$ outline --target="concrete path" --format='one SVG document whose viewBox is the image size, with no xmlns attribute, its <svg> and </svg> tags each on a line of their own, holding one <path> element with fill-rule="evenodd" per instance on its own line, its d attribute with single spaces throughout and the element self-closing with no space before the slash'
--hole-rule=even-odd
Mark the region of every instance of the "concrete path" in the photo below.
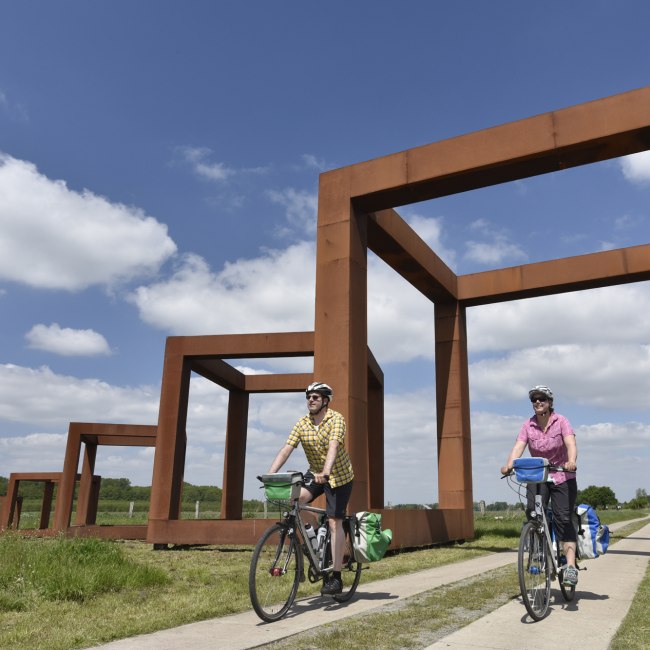
<svg viewBox="0 0 650 650">
<path fill-rule="evenodd" d="M 512 602 L 429 647 L 460 649 L 492 648 L 525 650 L 540 647 L 548 648 L 549 639 L 564 639 L 563 645 L 572 638 L 578 640 L 589 639 L 590 648 L 606 648 L 628 610 L 637 587 L 644 574 L 650 555 L 650 524 L 628 538 L 617 543 L 605 556 L 584 563 L 588 570 L 581 572 L 575 602 L 564 604 L 558 589 L 548 615 L 543 621 L 532 625 L 521 602 Z M 98 647 L 108 650 L 210 650 L 218 649 L 247 650 L 344 618 L 380 609 L 384 605 L 504 566 L 516 560 L 516 552 L 503 552 L 407 575 L 366 584 L 362 581 L 353 602 L 345 604 L 334 603 L 330 598 L 312 597 L 297 601 L 283 620 L 269 624 L 263 623 L 253 611 L 205 621 L 113 642 Z"/>
<path fill-rule="evenodd" d="M 551 646 L 570 648 L 587 647 L 591 650 L 606 650 L 629 609 L 640 582 L 645 574 L 650 556 L 650 524 L 614 545 L 606 555 L 583 563 L 587 570 L 581 571 L 575 599 L 569 603 L 565 602 L 555 581 L 552 590 L 553 601 L 546 617 L 541 621 L 535 623 L 530 619 L 520 598 L 431 645 L 426 650 L 440 649 L 463 650 L 491 649 L 508 650 L 547 650 Z"/>
</svg>

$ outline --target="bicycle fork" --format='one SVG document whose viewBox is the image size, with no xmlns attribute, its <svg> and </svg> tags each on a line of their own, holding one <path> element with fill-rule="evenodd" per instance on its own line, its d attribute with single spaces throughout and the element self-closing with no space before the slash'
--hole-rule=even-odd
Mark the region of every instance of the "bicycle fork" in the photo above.
<svg viewBox="0 0 650 650">
<path fill-rule="evenodd" d="M 538 493 L 535 497 L 535 517 L 541 517 L 542 527 L 546 541 L 547 554 L 550 558 L 552 569 L 551 573 L 554 580 L 558 573 L 558 562 L 555 556 L 555 546 L 553 543 L 550 530 L 550 526 L 542 505 L 542 497 Z"/>
</svg>

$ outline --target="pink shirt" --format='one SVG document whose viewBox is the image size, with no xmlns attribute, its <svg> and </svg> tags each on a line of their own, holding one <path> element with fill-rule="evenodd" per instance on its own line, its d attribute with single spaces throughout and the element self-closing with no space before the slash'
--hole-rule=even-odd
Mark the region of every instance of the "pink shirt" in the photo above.
<svg viewBox="0 0 650 650">
<path fill-rule="evenodd" d="M 535 416 L 524 422 L 516 441 L 527 443 L 531 456 L 546 458 L 551 464 L 562 465 L 568 461 L 568 452 L 563 439 L 568 436 L 576 436 L 567 418 L 556 413 L 551 413 L 546 431 L 544 431 L 539 427 Z M 555 484 L 560 484 L 576 476 L 575 472 L 550 472 L 551 477 Z"/>
</svg>

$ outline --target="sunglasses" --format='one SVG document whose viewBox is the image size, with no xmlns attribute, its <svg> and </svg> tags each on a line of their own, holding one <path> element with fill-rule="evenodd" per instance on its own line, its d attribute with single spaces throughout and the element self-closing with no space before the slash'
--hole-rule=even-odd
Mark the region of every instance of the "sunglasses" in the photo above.
<svg viewBox="0 0 650 650">
<path fill-rule="evenodd" d="M 542 403 L 547 402 L 549 401 L 547 397 L 533 397 L 535 398 L 531 398 L 531 403 L 540 402 Z"/>
<path fill-rule="evenodd" d="M 317 401 L 323 398 L 322 397 L 321 395 L 309 395 L 307 396 L 306 397 L 307 401 L 311 401 L 312 400 Z"/>
</svg>

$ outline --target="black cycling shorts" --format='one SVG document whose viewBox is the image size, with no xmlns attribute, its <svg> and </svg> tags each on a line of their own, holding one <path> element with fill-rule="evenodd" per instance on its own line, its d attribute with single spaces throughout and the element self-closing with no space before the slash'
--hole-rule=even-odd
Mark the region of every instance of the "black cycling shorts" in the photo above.
<svg viewBox="0 0 650 650">
<path fill-rule="evenodd" d="M 329 518 L 342 519 L 346 516 L 346 510 L 352 490 L 353 484 L 353 480 L 341 486 L 333 488 L 328 483 L 322 484 L 318 484 L 314 482 L 314 476 L 311 471 L 307 471 L 304 475 L 304 486 L 312 495 L 310 502 L 325 493 L 326 497 L 326 512 Z"/>
</svg>

